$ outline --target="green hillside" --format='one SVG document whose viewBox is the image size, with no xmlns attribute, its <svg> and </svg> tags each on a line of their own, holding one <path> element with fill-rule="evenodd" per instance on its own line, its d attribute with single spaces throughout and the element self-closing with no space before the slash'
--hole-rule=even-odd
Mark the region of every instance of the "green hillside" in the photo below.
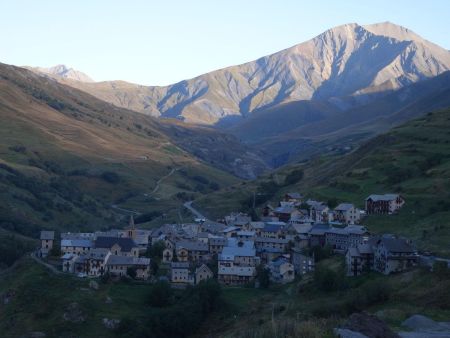
<svg viewBox="0 0 450 338">
<path fill-rule="evenodd" d="M 299 191 L 312 198 L 328 201 L 332 204 L 347 201 L 355 203 L 359 207 L 364 207 L 364 198 L 373 193 L 399 192 L 406 198 L 406 205 L 397 216 L 371 216 L 364 220 L 372 232 L 382 232 L 397 233 L 413 238 L 421 249 L 434 251 L 450 257 L 450 108 L 427 114 L 421 118 L 409 122 L 371 140 L 353 152 L 345 156 L 325 157 L 318 157 L 306 163 L 283 167 L 275 172 L 251 183 L 242 183 L 198 199 L 194 204 L 212 217 L 218 217 L 233 210 L 245 210 L 251 207 L 252 195 L 256 193 L 257 207 L 261 207 L 267 202 L 276 203 L 286 191 Z M 304 171 L 304 176 L 299 182 L 285 185 L 285 178 L 297 170 Z"/>
<path fill-rule="evenodd" d="M 183 127 L 172 121 L 158 122 L 154 119 L 101 101 L 83 92 L 37 75 L 25 69 L 0 64 L 0 200 L 0 228 L 13 233 L 35 238 L 42 228 L 68 231 L 97 229 L 123 226 L 129 209 L 149 216 L 144 219 L 156 223 L 181 220 L 184 216 L 182 202 L 240 181 L 230 173 L 235 169 L 226 166 L 227 162 L 222 163 L 219 170 L 212 165 L 214 158 L 202 153 L 202 160 L 194 154 L 203 137 L 213 144 L 209 149 L 224 147 L 223 135 L 199 130 L 191 148 L 178 146 L 179 140 L 166 131 L 172 126 L 181 134 Z M 227 157 L 239 156 L 247 163 L 235 138 L 228 138 L 227 142 L 234 146 L 228 148 Z M 194 133 L 190 128 L 185 140 L 189 142 L 189 135 Z"/>
</svg>

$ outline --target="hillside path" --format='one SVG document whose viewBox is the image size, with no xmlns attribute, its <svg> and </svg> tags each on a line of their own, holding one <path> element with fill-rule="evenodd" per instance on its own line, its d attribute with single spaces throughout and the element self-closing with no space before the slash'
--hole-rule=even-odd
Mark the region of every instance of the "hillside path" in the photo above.
<svg viewBox="0 0 450 338">
<path fill-rule="evenodd" d="M 153 194 L 157 192 L 160 186 L 160 185 L 163 181 L 171 176 L 177 171 L 181 169 L 181 167 L 177 168 L 172 168 L 172 170 L 166 175 L 160 178 L 156 183 L 156 184 L 155 188 L 151 191 L 149 195 Z"/>
<path fill-rule="evenodd" d="M 188 201 L 183 204 L 184 207 L 187 208 L 190 212 L 196 216 L 196 218 L 201 218 L 206 220 L 204 221 L 208 221 L 207 218 L 196 209 L 192 206 L 193 201 Z"/>
<path fill-rule="evenodd" d="M 52 272 L 56 274 L 63 274 L 63 272 L 59 270 L 54 266 L 45 262 L 38 257 L 37 257 L 35 252 L 32 252 L 31 255 L 30 255 L 33 260 L 47 268 Z"/>
</svg>

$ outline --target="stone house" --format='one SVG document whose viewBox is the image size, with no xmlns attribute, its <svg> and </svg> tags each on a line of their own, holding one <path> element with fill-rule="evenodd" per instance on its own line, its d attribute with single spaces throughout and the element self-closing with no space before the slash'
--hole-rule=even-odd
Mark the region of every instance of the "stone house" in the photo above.
<svg viewBox="0 0 450 338">
<path fill-rule="evenodd" d="M 86 269 L 86 273 L 90 276 L 100 276 L 104 274 L 107 270 L 106 263 L 110 257 L 111 253 L 109 249 L 99 248 L 95 248 L 90 250 L 91 251 L 84 256 L 86 256 L 85 263 L 87 264 Z"/>
<path fill-rule="evenodd" d="M 177 256 L 179 261 L 201 262 L 205 262 L 210 260 L 209 245 L 205 243 L 198 241 L 181 241 L 176 243 L 176 248 Z M 186 257 L 186 252 L 187 254 L 187 260 Z"/>
<path fill-rule="evenodd" d="M 164 263 L 168 263 L 172 262 L 173 258 L 173 249 L 165 248 L 163 251 L 162 262 Z"/>
<path fill-rule="evenodd" d="M 227 238 L 223 237 L 211 237 L 209 240 L 209 252 L 212 254 L 218 254 L 222 252 L 224 246 L 226 246 L 228 241 Z"/>
<path fill-rule="evenodd" d="M 297 248 L 293 247 L 291 251 L 292 265 L 293 263 L 294 270 L 297 275 L 303 275 L 309 273 L 314 272 L 315 266 L 315 261 L 314 256 L 310 256 L 305 253 L 301 248 Z"/>
<path fill-rule="evenodd" d="M 347 203 L 340 203 L 334 210 L 333 216 L 333 220 L 341 223 L 352 224 L 357 224 L 360 220 L 360 210 L 356 208 L 353 204 Z"/>
<path fill-rule="evenodd" d="M 195 284 L 195 278 L 193 274 L 191 273 L 190 268 L 190 263 L 188 262 L 172 262 L 171 265 L 171 282 L 175 284 L 191 284 L 191 285 Z"/>
<path fill-rule="evenodd" d="M 62 239 L 61 242 L 61 252 L 63 255 L 66 254 L 83 255 L 87 253 L 93 248 L 93 244 L 91 240 L 87 239 Z"/>
<path fill-rule="evenodd" d="M 231 267 L 223 266 L 219 266 L 218 271 L 218 279 L 219 283 L 230 286 L 236 286 L 248 284 L 250 282 L 255 278 L 256 274 L 256 268 L 252 266 L 229 266 Z"/>
<path fill-rule="evenodd" d="M 377 241 L 374 253 L 374 270 L 387 275 L 392 273 L 405 271 L 417 265 L 419 256 L 416 249 L 412 245 L 410 242 L 405 239 L 387 235 L 384 235 Z"/>
<path fill-rule="evenodd" d="M 345 256 L 347 271 L 347 276 L 360 276 L 363 272 L 372 270 L 374 266 L 374 251 L 372 243 L 369 242 L 367 243 L 360 244 L 355 247 L 350 247 L 347 251 Z"/>
<path fill-rule="evenodd" d="M 392 214 L 398 211 L 405 203 L 403 197 L 398 194 L 389 194 L 379 195 L 373 194 L 366 198 L 365 203 L 365 209 L 367 214 Z"/>
<path fill-rule="evenodd" d="M 55 235 L 55 231 L 41 231 L 40 236 L 41 246 L 39 251 L 39 255 L 42 257 L 46 257 L 52 249 L 54 244 Z"/>
<path fill-rule="evenodd" d="M 210 268 L 207 265 L 203 264 L 200 267 L 196 268 L 195 273 L 195 284 L 199 284 L 200 282 L 214 277 L 214 275 Z"/>
<path fill-rule="evenodd" d="M 124 276 L 128 275 L 128 269 L 135 269 L 136 275 L 135 279 L 140 279 L 147 280 L 150 275 L 150 258 L 143 257 L 127 256 L 109 255 L 106 265 L 107 270 L 111 275 L 116 276 Z"/>
<path fill-rule="evenodd" d="M 279 257 L 271 261 L 268 265 L 270 272 L 272 282 L 281 283 L 285 283 L 292 282 L 295 278 L 295 273 L 293 264 L 290 263 L 289 260 L 283 257 Z"/>
<path fill-rule="evenodd" d="M 109 249 L 113 255 L 120 256 L 126 256 L 139 257 L 139 253 L 140 249 L 133 240 L 134 239 L 129 238 L 101 237 L 97 237 L 94 243 L 95 248 L 102 248 Z"/>
</svg>

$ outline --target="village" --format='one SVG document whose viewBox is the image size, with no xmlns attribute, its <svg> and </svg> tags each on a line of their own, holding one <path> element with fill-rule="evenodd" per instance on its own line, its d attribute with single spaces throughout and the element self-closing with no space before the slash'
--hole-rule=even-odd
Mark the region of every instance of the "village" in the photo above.
<svg viewBox="0 0 450 338">
<path fill-rule="evenodd" d="M 321 201 L 307 200 L 299 193 L 287 193 L 277 207 L 265 206 L 260 221 L 253 221 L 247 214 L 233 213 L 216 222 L 197 218 L 195 223 L 183 224 L 166 224 L 156 229 L 140 229 L 136 227 L 132 215 L 127 228 L 89 233 L 61 233 L 58 244 L 54 231 L 41 231 L 41 246 L 35 255 L 45 259 L 57 246 L 62 272 L 73 274 L 79 277 L 98 277 L 107 275 L 113 277 L 129 277 L 142 280 L 152 280 L 155 264 L 159 264 L 166 273 L 158 275 L 158 279 L 165 279 L 175 287 L 194 285 L 210 278 L 216 278 L 220 284 L 230 286 L 241 286 L 256 282 L 257 271 L 267 273 L 272 283 L 290 283 L 297 277 L 314 272 L 316 261 L 313 248 L 327 248 L 336 254 L 345 256 L 347 276 L 357 276 L 368 271 L 376 271 L 386 275 L 407 270 L 419 263 L 419 254 L 411 241 L 391 234 L 372 235 L 368 229 L 360 224 L 361 218 L 379 214 L 394 214 L 405 204 L 404 199 L 399 194 L 370 195 L 365 201 L 365 210 L 360 210 L 350 203 L 342 203 L 333 209 Z M 161 259 L 156 263 L 146 255 L 149 249 L 157 247 L 161 250 Z"/>
</svg>

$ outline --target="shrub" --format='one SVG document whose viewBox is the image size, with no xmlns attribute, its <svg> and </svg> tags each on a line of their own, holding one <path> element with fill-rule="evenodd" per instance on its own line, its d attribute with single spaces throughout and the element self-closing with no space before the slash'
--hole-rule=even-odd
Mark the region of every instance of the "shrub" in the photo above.
<svg viewBox="0 0 450 338">
<path fill-rule="evenodd" d="M 285 181 L 284 184 L 286 185 L 290 185 L 298 183 L 299 181 L 303 179 L 304 175 L 304 173 L 302 169 L 296 169 L 291 172 L 285 177 Z"/>
<path fill-rule="evenodd" d="M 120 178 L 118 174 L 114 172 L 108 171 L 106 171 L 101 174 L 101 178 L 105 181 L 112 184 L 117 184 L 120 180 Z"/>
<path fill-rule="evenodd" d="M 172 290 L 168 282 L 164 281 L 159 281 L 151 287 L 150 292 L 148 296 L 148 302 L 150 306 L 157 307 L 166 307 L 170 305 L 172 296 Z"/>
</svg>

